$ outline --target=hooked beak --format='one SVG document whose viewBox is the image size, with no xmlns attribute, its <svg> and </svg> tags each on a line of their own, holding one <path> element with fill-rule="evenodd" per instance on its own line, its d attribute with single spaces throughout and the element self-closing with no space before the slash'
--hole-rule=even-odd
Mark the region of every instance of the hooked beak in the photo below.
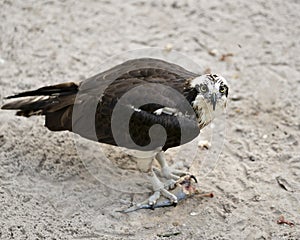
<svg viewBox="0 0 300 240">
<path fill-rule="evenodd" d="M 211 103 L 213 107 L 213 109 L 214 111 L 216 106 L 217 100 L 217 94 L 215 93 L 214 92 L 211 96 Z"/>
</svg>

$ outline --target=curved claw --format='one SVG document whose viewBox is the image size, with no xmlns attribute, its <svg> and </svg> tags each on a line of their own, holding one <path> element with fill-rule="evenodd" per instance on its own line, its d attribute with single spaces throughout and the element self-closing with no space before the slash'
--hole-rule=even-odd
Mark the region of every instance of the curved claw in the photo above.
<svg viewBox="0 0 300 240">
<path fill-rule="evenodd" d="M 198 183 L 197 179 L 194 175 L 190 175 L 190 178 L 194 180 L 196 182 L 194 183 Z"/>
<path fill-rule="evenodd" d="M 160 191 L 156 191 L 149 197 L 148 202 L 150 206 L 154 206 L 156 202 L 160 197 Z"/>
</svg>

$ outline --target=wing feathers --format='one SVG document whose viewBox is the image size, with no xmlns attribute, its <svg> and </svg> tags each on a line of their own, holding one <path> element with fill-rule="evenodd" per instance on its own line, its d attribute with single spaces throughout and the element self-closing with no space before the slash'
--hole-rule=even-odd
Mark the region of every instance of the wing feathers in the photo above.
<svg viewBox="0 0 300 240">
<path fill-rule="evenodd" d="M 190 140 L 196 136 L 199 132 L 197 122 L 182 114 L 182 115 L 169 110 L 182 104 L 176 104 L 177 98 L 174 99 L 174 94 L 168 94 L 164 92 L 162 86 L 166 86 L 177 91 L 176 95 L 184 96 L 190 102 L 192 102 L 196 94 L 189 89 L 187 85 L 187 80 L 196 77 L 197 74 L 190 72 L 175 64 L 156 59 L 146 58 L 131 60 L 96 75 L 79 84 L 71 82 L 50 86 L 43 87 L 33 91 L 24 92 L 11 96 L 6 99 L 23 98 L 3 105 L 1 109 L 18 109 L 17 115 L 29 117 L 37 114 L 46 116 L 46 126 L 51 130 L 55 131 L 66 130 L 75 131 L 76 129 L 72 129 L 72 116 L 75 99 L 78 92 L 89 97 L 96 97 L 96 101 L 100 100 L 97 107 L 95 118 L 86 115 L 84 110 L 89 101 L 88 99 L 84 99 L 80 102 L 76 102 L 76 106 L 80 106 L 83 110 L 77 117 L 82 118 L 95 126 L 98 139 L 101 142 L 112 144 L 116 144 L 111 129 L 111 119 L 114 108 L 119 100 L 127 93 L 137 87 L 146 84 L 154 84 L 158 89 L 151 93 L 153 103 L 136 106 L 134 106 L 142 111 L 135 111 L 130 122 L 130 132 L 138 145 L 148 144 L 148 131 L 153 124 L 158 124 L 163 126 L 166 130 L 168 137 L 165 149 L 180 144 L 182 127 L 192 133 L 187 136 Z M 91 131 L 88 124 L 84 124 L 87 126 L 83 133 L 77 133 L 88 138 L 87 132 Z M 139 98 L 144 97 L 149 94 L 148 90 L 144 93 L 137 93 Z M 137 98 L 133 97 L 133 102 L 128 104 L 135 104 Z M 156 100 L 158 99 L 163 100 L 162 102 Z M 156 112 L 159 109 L 163 110 Z M 75 122 L 80 120 L 75 119 Z"/>
</svg>

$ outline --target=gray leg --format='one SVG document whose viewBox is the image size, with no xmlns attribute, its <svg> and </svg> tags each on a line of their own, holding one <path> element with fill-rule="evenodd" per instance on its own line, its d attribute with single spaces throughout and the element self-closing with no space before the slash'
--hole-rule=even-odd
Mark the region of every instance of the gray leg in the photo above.
<svg viewBox="0 0 300 240">
<path fill-rule="evenodd" d="M 173 167 L 168 165 L 168 164 L 165 158 L 164 153 L 162 150 L 161 152 L 157 153 L 156 158 L 159 163 L 161 167 L 161 175 L 167 179 L 170 180 L 177 180 L 182 176 L 187 175 L 191 175 L 190 173 L 185 171 L 176 169 Z"/>
<path fill-rule="evenodd" d="M 149 179 L 152 185 L 154 192 L 154 194 L 149 197 L 149 205 L 154 205 L 161 195 L 170 200 L 172 203 L 177 204 L 177 197 L 168 191 L 168 186 L 165 186 L 158 178 L 154 172 L 152 168 L 151 170 L 148 174 Z"/>
<path fill-rule="evenodd" d="M 152 165 L 154 158 L 152 157 L 148 158 L 138 159 L 138 166 L 139 170 L 147 174 L 148 177 L 153 189 L 154 193 L 149 197 L 148 202 L 149 200 L 149 205 L 155 205 L 156 201 L 160 198 L 161 195 L 170 200 L 171 203 L 177 204 L 177 197 L 169 192 L 168 189 L 173 186 L 175 186 L 175 180 L 174 183 L 167 183 L 165 184 L 159 180 L 159 179 L 153 170 Z"/>
</svg>

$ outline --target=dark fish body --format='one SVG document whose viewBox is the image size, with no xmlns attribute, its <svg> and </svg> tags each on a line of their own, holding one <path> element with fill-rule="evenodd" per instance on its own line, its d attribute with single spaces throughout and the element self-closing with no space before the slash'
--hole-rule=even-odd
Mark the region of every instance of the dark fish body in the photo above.
<svg viewBox="0 0 300 240">
<path fill-rule="evenodd" d="M 171 199 L 160 198 L 154 205 L 149 205 L 148 200 L 141 203 L 139 203 L 125 210 L 119 212 L 127 213 L 135 211 L 142 209 L 149 209 L 153 210 L 157 208 L 161 208 L 175 206 L 173 207 L 177 206 L 169 200 Z M 188 194 L 181 190 L 179 190 L 175 193 L 173 193 L 177 198 L 178 202 L 180 202 L 184 200 L 189 197 L 193 196 L 195 194 Z"/>
</svg>

